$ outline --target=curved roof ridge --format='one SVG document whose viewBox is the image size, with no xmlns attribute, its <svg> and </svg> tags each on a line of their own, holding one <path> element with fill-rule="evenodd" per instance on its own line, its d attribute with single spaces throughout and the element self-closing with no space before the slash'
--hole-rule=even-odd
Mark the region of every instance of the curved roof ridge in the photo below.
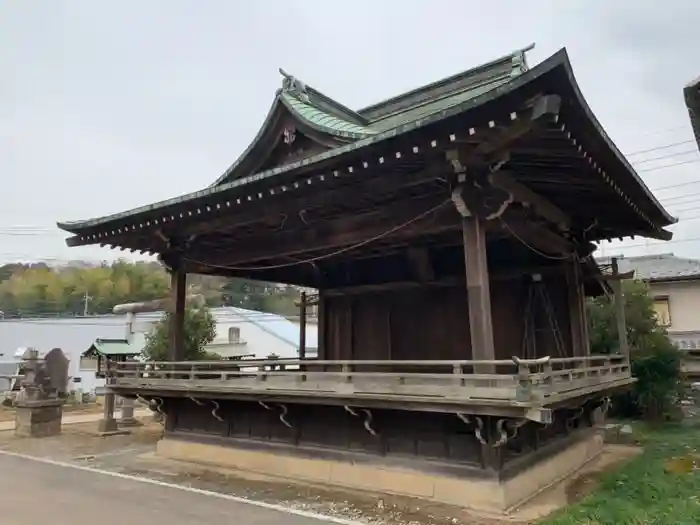
<svg viewBox="0 0 700 525">
<path fill-rule="evenodd" d="M 242 162 L 248 156 L 272 125 L 273 123 L 273 116 L 279 104 L 279 92 L 277 92 L 263 122 L 256 135 L 246 148 L 226 170 L 223 174 L 218 177 L 211 186 L 218 186 L 230 176 Z"/>
<path fill-rule="evenodd" d="M 429 83 L 392 97 L 380 101 L 358 110 L 359 114 L 364 116 L 368 113 L 379 110 L 383 107 L 387 107 L 391 104 L 403 101 L 420 94 L 454 83 L 458 80 L 490 68 L 504 62 L 509 62 L 513 67 L 513 71 L 525 72 L 529 69 L 526 60 L 526 52 L 532 50 L 535 46 L 534 42 L 530 45 L 512 52 L 490 61 L 449 76 L 434 82 Z M 379 120 L 387 117 L 389 113 L 383 114 L 372 120 Z"/>
<path fill-rule="evenodd" d="M 212 186 L 217 186 L 226 182 L 249 156 L 276 124 L 275 114 L 280 105 L 284 106 L 290 113 L 302 123 L 319 132 L 346 140 L 359 140 L 376 132 L 365 126 L 366 120 L 356 113 L 316 90 L 308 86 L 300 80 L 280 69 L 284 78 L 282 88 L 277 90 L 271 106 L 258 132 L 246 148 L 226 171 L 215 180 Z M 319 100 L 323 102 L 326 107 L 320 107 Z M 249 172 L 242 175 L 250 175 Z M 332 114 L 328 109 L 333 110 Z"/>
<path fill-rule="evenodd" d="M 279 71 L 283 78 L 283 85 L 281 91 L 292 94 L 299 95 L 300 100 L 318 107 L 319 102 L 323 105 L 327 105 L 327 108 L 319 107 L 320 110 L 330 113 L 341 119 L 354 121 L 355 124 L 364 125 L 368 123 L 367 119 L 360 114 L 302 81 L 296 77 L 288 73 L 283 69 L 279 67 Z"/>
<path fill-rule="evenodd" d="M 344 138 L 356 139 L 360 139 L 377 132 L 365 126 L 358 125 L 325 112 L 317 107 L 289 93 L 284 92 L 280 95 L 280 99 L 287 109 L 300 119 L 305 122 L 318 131 L 330 134 Z"/>
</svg>

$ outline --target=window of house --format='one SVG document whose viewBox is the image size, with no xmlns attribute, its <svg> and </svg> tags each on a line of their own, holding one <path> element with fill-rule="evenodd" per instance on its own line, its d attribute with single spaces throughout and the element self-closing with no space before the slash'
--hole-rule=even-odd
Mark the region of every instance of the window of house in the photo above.
<svg viewBox="0 0 700 525">
<path fill-rule="evenodd" d="M 80 362 L 80 370 L 97 370 L 98 366 L 96 357 L 81 357 Z"/>
<path fill-rule="evenodd" d="M 240 328 L 238 327 L 229 327 L 228 332 L 228 337 L 229 343 L 234 344 L 238 344 L 241 342 L 240 337 Z"/>
<path fill-rule="evenodd" d="M 658 324 L 661 326 L 667 327 L 671 325 L 671 321 L 669 299 L 668 297 L 655 297 L 653 305 L 657 320 Z"/>
</svg>

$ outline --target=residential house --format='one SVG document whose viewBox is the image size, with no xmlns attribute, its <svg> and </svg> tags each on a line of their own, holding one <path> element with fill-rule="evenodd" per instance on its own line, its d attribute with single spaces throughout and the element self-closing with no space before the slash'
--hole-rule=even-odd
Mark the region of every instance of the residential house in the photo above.
<svg viewBox="0 0 700 525">
<path fill-rule="evenodd" d="M 92 347 L 97 340 L 120 339 L 127 341 L 132 348 L 138 349 L 143 348 L 146 335 L 163 316 L 163 312 L 136 314 L 131 322 L 125 315 L 107 315 L 103 316 L 41 319 L 10 319 L 0 320 L 0 355 L 11 356 L 9 360 L 20 360 L 15 355 L 18 349 L 31 346 L 43 353 L 55 347 L 61 348 L 70 360 L 69 373 L 75 389 L 87 392 L 104 385 L 104 380 L 95 377 L 95 370 L 90 360 L 82 360 L 83 354 Z M 232 307 L 211 308 L 216 324 L 216 338 L 206 349 L 226 357 L 245 356 L 263 358 L 273 354 L 282 357 L 298 357 L 299 325 L 278 315 Z M 317 326 L 311 324 L 306 326 L 306 357 L 315 357 L 317 350 Z"/>
<path fill-rule="evenodd" d="M 700 260 L 679 257 L 672 254 L 662 254 L 631 257 L 617 256 L 620 272 L 635 271 L 635 279 L 642 280 L 648 283 L 650 294 L 653 298 L 658 322 L 667 329 L 670 338 L 682 349 L 700 349 Z M 610 264 L 610 258 L 598 258 L 600 264 Z"/>
</svg>

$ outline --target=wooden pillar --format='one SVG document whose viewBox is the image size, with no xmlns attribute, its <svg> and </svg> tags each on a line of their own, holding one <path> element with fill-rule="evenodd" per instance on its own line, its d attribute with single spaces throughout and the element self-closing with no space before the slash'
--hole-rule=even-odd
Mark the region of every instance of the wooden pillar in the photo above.
<svg viewBox="0 0 700 525">
<path fill-rule="evenodd" d="M 585 313 L 585 306 L 581 298 L 583 294 L 582 285 L 580 277 L 580 268 L 577 261 L 566 261 L 566 280 L 567 286 L 571 341 L 571 355 L 577 357 L 586 356 L 588 347 L 586 339 L 586 330 L 584 324 L 586 322 Z"/>
<path fill-rule="evenodd" d="M 580 294 L 579 298 L 581 305 L 582 327 L 583 334 L 584 348 L 584 355 L 589 356 L 591 355 L 590 335 L 590 329 L 588 317 L 587 301 L 583 284 L 581 284 L 580 290 Z"/>
<path fill-rule="evenodd" d="M 475 217 L 463 217 L 462 222 L 466 279 L 468 298 L 471 345 L 472 349 L 472 360 L 495 360 L 495 351 L 493 335 L 490 289 L 487 263 L 486 236 L 484 226 L 481 220 Z M 494 366 L 479 367 L 478 373 L 491 373 L 495 370 Z"/>
<path fill-rule="evenodd" d="M 318 289 L 317 314 L 317 356 L 319 360 L 328 359 L 327 354 L 328 331 L 326 309 L 326 302 L 325 295 L 322 289 Z"/>
<path fill-rule="evenodd" d="M 186 273 L 182 267 L 178 266 L 171 271 L 171 297 L 172 309 L 170 320 L 170 360 L 175 361 L 181 361 L 185 360 L 185 352 L 184 343 L 185 337 L 184 326 L 186 295 Z"/>
<path fill-rule="evenodd" d="M 305 359 L 306 355 L 306 336 L 307 314 L 307 292 L 301 292 L 300 303 L 300 323 L 299 346 L 299 351 L 298 355 L 299 359 Z"/>
<path fill-rule="evenodd" d="M 619 349 L 620 353 L 625 356 L 629 361 L 630 355 L 629 346 L 627 336 L 624 295 L 622 285 L 622 281 L 619 274 L 618 259 L 612 258 L 612 268 L 613 276 L 612 285 L 614 293 L 614 301 L 616 317 L 616 321 Z"/>
</svg>

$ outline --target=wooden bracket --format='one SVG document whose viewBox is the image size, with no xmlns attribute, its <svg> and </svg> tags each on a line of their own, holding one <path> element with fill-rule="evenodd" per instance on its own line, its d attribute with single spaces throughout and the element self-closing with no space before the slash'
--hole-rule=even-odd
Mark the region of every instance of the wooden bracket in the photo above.
<svg viewBox="0 0 700 525">
<path fill-rule="evenodd" d="M 524 185 L 518 182 L 509 174 L 503 171 L 498 171 L 489 174 L 488 178 L 490 183 L 494 186 L 502 189 L 510 193 L 516 201 L 520 202 L 526 207 L 530 207 L 541 216 L 556 225 L 560 229 L 566 231 L 570 230 L 571 224 L 568 215 L 548 200 L 541 196 Z"/>
<path fill-rule="evenodd" d="M 510 158 L 509 147 L 516 141 L 537 127 L 557 120 L 561 101 L 558 95 L 542 95 L 533 100 L 528 107 L 529 115 L 522 117 L 517 112 L 512 114 L 512 122 L 502 131 L 495 132 L 493 136 L 470 150 L 451 149 L 445 154 L 458 178 L 458 186 L 452 191 L 452 199 L 457 209 L 463 217 L 476 216 L 482 219 L 488 220 L 500 217 L 516 197 L 523 202 L 531 203 L 544 213 L 555 218 L 554 222 L 568 227 L 569 221 L 565 214 L 543 198 L 505 175 L 493 177 Z"/>
</svg>

